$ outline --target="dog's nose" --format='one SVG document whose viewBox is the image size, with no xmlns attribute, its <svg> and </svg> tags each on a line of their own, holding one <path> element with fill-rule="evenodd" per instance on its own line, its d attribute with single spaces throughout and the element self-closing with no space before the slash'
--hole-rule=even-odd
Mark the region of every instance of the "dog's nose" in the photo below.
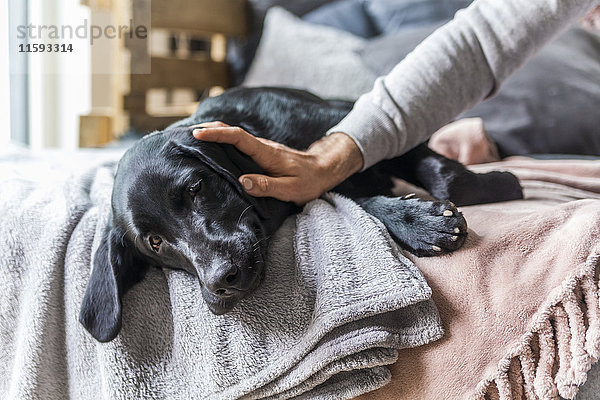
<svg viewBox="0 0 600 400">
<path fill-rule="evenodd" d="M 240 273 L 238 269 L 235 265 L 227 264 L 220 264 L 218 265 L 213 265 L 205 276 L 205 285 L 211 292 L 219 296 L 226 296 L 232 294 L 232 289 L 236 288 L 240 280 Z"/>
</svg>

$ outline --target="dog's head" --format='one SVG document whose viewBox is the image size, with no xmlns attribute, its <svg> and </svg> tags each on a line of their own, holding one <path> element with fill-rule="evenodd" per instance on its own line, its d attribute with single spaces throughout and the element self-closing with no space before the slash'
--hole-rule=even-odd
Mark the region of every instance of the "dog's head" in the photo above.
<svg viewBox="0 0 600 400">
<path fill-rule="evenodd" d="M 121 324 L 121 297 L 132 285 L 141 279 L 149 266 L 182 269 L 198 277 L 203 297 L 213 314 L 223 314 L 229 311 L 243 298 L 250 294 L 261 283 L 269 238 L 292 210 L 292 205 L 270 198 L 255 198 L 246 194 L 237 180 L 244 173 L 262 173 L 260 167 L 232 146 L 196 141 L 188 128 L 177 128 L 147 136 L 130 149 L 119 162 L 112 194 L 112 217 L 104 233 L 103 240 L 95 255 L 92 272 L 80 313 L 80 321 L 98 341 L 111 341 L 119 332 Z"/>
</svg>

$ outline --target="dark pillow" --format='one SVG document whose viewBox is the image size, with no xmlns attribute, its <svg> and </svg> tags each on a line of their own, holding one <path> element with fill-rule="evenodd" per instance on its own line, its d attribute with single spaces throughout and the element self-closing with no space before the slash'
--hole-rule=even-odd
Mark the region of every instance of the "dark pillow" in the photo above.
<svg viewBox="0 0 600 400">
<path fill-rule="evenodd" d="M 502 156 L 538 153 L 596 155 L 600 154 L 600 67 L 600 36 L 579 28 L 573 28 L 547 45 L 504 83 L 496 96 L 481 103 L 460 117 L 481 117 L 489 134 L 497 143 Z M 364 63 L 378 75 L 386 74 L 429 34 L 434 30 L 434 26 L 427 28 L 410 29 L 389 37 L 370 41 L 359 53 Z"/>
<path fill-rule="evenodd" d="M 460 9 L 468 6 L 472 0 L 369 0 L 367 4 L 367 10 L 379 32 L 387 35 L 395 33 L 405 28 L 436 22 L 453 18 L 454 14 Z"/>
<path fill-rule="evenodd" d="M 365 2 L 362 0 L 341 0 L 333 3 L 324 5 L 316 9 L 305 15 L 302 19 L 309 22 L 331 27 L 348 32 L 360 37 L 366 38 L 370 38 L 379 34 L 365 9 Z"/>
<path fill-rule="evenodd" d="M 487 133 L 497 142 L 501 155 L 511 155 L 540 153 L 600 155 L 600 36 L 586 31 L 580 28 L 573 28 L 546 46 L 524 66 L 505 82 L 496 96 L 483 102 L 463 115 L 483 117 Z"/>
</svg>

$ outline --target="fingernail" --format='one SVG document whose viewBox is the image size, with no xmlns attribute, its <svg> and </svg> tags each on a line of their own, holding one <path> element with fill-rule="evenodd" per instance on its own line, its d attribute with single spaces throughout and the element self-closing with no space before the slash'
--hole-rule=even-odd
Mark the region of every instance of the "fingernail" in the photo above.
<svg viewBox="0 0 600 400">
<path fill-rule="evenodd" d="M 242 185 L 246 191 L 251 190 L 253 187 L 253 183 L 251 179 L 245 178 L 246 179 L 242 179 Z"/>
</svg>

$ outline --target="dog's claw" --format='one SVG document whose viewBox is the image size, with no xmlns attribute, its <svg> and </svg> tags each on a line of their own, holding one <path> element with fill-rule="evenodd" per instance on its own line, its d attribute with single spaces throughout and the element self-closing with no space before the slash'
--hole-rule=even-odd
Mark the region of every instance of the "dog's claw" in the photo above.
<svg viewBox="0 0 600 400">
<path fill-rule="evenodd" d="M 382 221 L 394 239 L 406 250 L 419 257 L 439 256 L 459 249 L 464 243 L 466 238 L 467 226 L 465 219 L 458 209 L 449 205 L 448 201 L 429 201 L 416 198 L 408 200 L 378 196 L 359 203 L 365 210 L 378 218 Z"/>
<path fill-rule="evenodd" d="M 417 194 L 413 193 L 410 193 L 408 194 L 404 196 L 403 195 L 403 199 L 408 199 L 412 198 Z"/>
</svg>

